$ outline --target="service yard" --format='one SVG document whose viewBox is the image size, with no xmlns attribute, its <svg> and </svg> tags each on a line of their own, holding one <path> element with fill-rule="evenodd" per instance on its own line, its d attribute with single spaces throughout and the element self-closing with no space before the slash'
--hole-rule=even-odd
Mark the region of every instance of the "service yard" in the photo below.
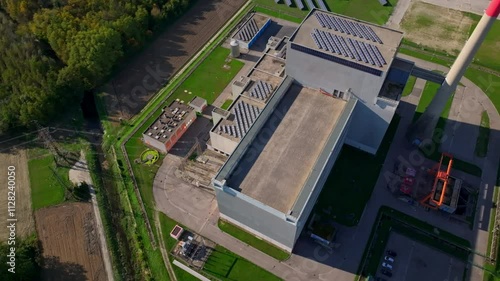
<svg viewBox="0 0 500 281">
<path fill-rule="evenodd" d="M 465 266 L 464 262 L 443 252 L 413 240 L 396 232 L 392 231 L 389 237 L 384 254 L 389 249 L 397 253 L 397 257 L 394 258 L 391 280 L 405 281 L 440 280 L 456 281 L 463 280 Z M 383 277 L 380 272 L 382 267 L 380 265 L 376 275 Z M 381 260 L 380 264 L 382 264 L 385 254 Z"/>
<path fill-rule="evenodd" d="M 42 279 L 47 280 L 91 280 L 102 281 L 107 280 L 106 273 L 99 243 L 99 240 L 91 204 L 89 203 L 68 203 L 38 210 L 35 214 L 36 227 L 41 245 L 43 254 Z"/>
<path fill-rule="evenodd" d="M 11 197 L 9 201 L 15 203 L 15 218 L 17 219 L 16 228 L 16 234 L 18 238 L 23 238 L 31 234 L 34 230 L 34 225 L 32 213 L 30 184 L 28 170 L 26 151 L 21 149 L 0 152 L 0 172 L 2 176 L 0 176 L 0 186 L 2 187 L 2 191 L 0 194 L 0 205 L 2 206 L 2 210 L 0 213 L 0 221 L 6 222 L 8 214 L 7 210 L 8 206 L 12 206 L 13 203 L 8 204 L 8 197 Z M 15 171 L 15 177 L 13 181 L 15 183 L 15 187 L 12 191 L 8 189 L 8 183 L 9 179 L 7 175 L 9 169 Z M 5 227 L 0 227 L 0 242 L 7 240 L 9 230 Z M 13 179 L 11 174 L 11 180 Z"/>
</svg>

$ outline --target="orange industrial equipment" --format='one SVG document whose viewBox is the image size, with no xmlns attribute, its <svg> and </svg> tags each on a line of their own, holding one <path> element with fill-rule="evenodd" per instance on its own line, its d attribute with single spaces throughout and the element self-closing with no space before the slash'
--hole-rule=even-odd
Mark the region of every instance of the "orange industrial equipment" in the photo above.
<svg viewBox="0 0 500 281">
<path fill-rule="evenodd" d="M 442 153 L 440 161 L 433 170 L 436 171 L 436 175 L 433 186 L 432 192 L 422 200 L 421 199 L 420 203 L 429 207 L 435 209 L 439 208 L 443 203 L 452 166 L 453 162 L 453 155 L 446 153 Z M 448 159 L 447 168 L 446 170 L 441 170 L 441 168 L 444 163 L 445 157 Z M 427 201 L 429 199 L 432 204 L 428 204 Z"/>
</svg>

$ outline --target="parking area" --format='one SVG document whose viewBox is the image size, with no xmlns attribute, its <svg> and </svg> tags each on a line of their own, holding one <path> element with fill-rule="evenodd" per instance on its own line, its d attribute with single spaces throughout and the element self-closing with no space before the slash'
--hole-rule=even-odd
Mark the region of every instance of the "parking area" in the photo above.
<svg viewBox="0 0 500 281">
<path fill-rule="evenodd" d="M 381 258 L 381 264 L 377 271 L 377 275 L 386 279 L 402 281 L 441 280 L 455 281 L 462 280 L 465 268 L 465 263 L 458 259 L 438 250 L 399 234 L 393 231 L 390 235 L 384 254 L 387 250 L 391 250 L 397 253 L 392 264 L 392 277 L 388 277 L 381 274 L 382 266 L 385 255 Z"/>
</svg>

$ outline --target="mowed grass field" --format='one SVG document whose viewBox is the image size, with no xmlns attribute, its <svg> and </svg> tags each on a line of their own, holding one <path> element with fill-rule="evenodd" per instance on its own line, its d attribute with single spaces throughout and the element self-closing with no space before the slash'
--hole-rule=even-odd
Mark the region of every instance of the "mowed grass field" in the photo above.
<svg viewBox="0 0 500 281">
<path fill-rule="evenodd" d="M 241 69 L 244 65 L 243 62 L 229 58 L 230 50 L 222 47 L 217 47 L 196 69 L 181 85 L 173 94 L 172 97 L 178 98 L 187 102 L 191 100 L 195 96 L 201 97 L 207 100 L 208 104 L 212 104 L 219 95 Z M 225 65 L 229 67 L 226 70 Z M 229 63 L 225 61 L 229 59 Z"/>
<path fill-rule="evenodd" d="M 397 0 L 389 1 L 390 5 L 382 6 L 378 1 L 354 0 L 323 0 L 330 11 L 340 14 L 377 24 L 382 25 L 386 23 L 392 13 L 394 8 L 397 4 Z M 286 19 L 291 16 L 295 18 L 302 19 L 309 13 L 308 9 L 301 10 L 294 5 L 290 7 L 285 4 L 282 0 L 278 4 L 271 0 L 252 0 L 257 5 L 272 13 L 269 15 Z M 307 7 L 306 1 L 301 0 L 305 7 Z M 266 13 L 266 10 L 257 10 L 260 12 Z"/>
<path fill-rule="evenodd" d="M 413 2 L 405 15 L 401 24 L 401 28 L 405 31 L 405 39 L 421 47 L 441 53 L 444 55 L 457 55 L 476 26 L 480 19 L 479 15 L 449 9 L 431 4 L 420 2 Z M 500 70 L 500 52 L 496 51 L 500 48 L 500 40 L 498 36 L 500 33 L 500 21 L 496 21 L 479 50 L 475 58 L 474 63 L 497 71 Z"/>
<path fill-rule="evenodd" d="M 46 207 L 62 203 L 65 199 L 65 187 L 60 184 L 52 169 L 56 170 L 57 174 L 64 183 L 68 185 L 70 184 L 69 177 L 69 168 L 63 167 L 56 168 L 54 158 L 51 154 L 43 157 L 32 159 L 28 161 L 29 173 L 31 186 L 32 202 L 32 207 L 34 211 Z"/>
<path fill-rule="evenodd" d="M 227 281 L 237 280 L 240 281 L 252 281 L 256 280 L 277 281 L 281 279 L 267 271 L 257 266 L 235 254 L 226 249 L 221 246 L 217 245 L 212 253 L 206 261 L 203 271 L 204 271 L 214 276 L 220 280 Z"/>
<path fill-rule="evenodd" d="M 164 155 L 160 155 L 160 159 L 154 164 L 149 166 L 139 163 L 135 163 L 134 159 L 139 159 L 143 151 L 149 148 L 144 145 L 141 139 L 143 133 L 161 113 L 162 107 L 167 105 L 177 98 L 188 102 L 195 96 L 205 98 L 210 105 L 213 102 L 241 69 L 245 63 L 235 60 L 226 61 L 230 53 L 229 49 L 221 47 L 217 47 L 172 94 L 165 102 L 160 109 L 157 110 L 131 138 L 125 145 L 130 162 L 139 187 L 144 204 L 149 218 L 151 218 L 154 211 L 154 201 L 152 188 L 155 174 L 161 165 Z M 229 69 L 224 68 L 224 65 L 228 65 Z"/>
<path fill-rule="evenodd" d="M 289 258 L 290 254 L 263 240 L 230 223 L 219 219 L 218 223 L 218 227 L 223 231 L 251 246 L 278 260 L 285 260 Z"/>
</svg>

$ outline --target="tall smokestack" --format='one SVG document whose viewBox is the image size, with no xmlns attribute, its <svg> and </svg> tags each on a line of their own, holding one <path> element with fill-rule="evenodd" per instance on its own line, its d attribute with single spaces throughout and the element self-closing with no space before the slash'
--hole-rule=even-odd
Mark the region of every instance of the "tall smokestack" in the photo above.
<svg viewBox="0 0 500 281">
<path fill-rule="evenodd" d="M 419 119 L 409 128 L 407 136 L 411 142 L 417 141 L 420 142 L 431 139 L 433 132 L 451 94 L 455 91 L 457 86 L 481 45 L 496 19 L 500 13 L 500 0 L 492 0 L 490 4 L 472 34 L 455 61 L 436 95 Z"/>
</svg>

